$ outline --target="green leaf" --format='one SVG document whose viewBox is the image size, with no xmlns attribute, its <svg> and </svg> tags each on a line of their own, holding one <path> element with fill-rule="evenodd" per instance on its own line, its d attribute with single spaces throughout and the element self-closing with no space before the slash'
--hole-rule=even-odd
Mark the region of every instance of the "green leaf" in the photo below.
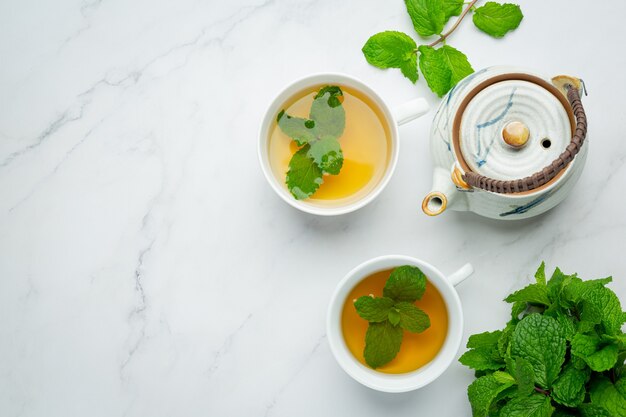
<svg viewBox="0 0 626 417">
<path fill-rule="evenodd" d="M 312 143 L 308 155 L 312 159 L 313 159 L 322 171 L 334 175 L 338 175 L 343 164 L 343 155 L 341 147 L 338 140 L 332 136 L 326 136 Z"/>
<path fill-rule="evenodd" d="M 395 307 L 399 313 L 399 324 L 404 329 L 414 333 L 421 333 L 430 327 L 430 320 L 428 315 L 422 310 L 417 307 L 413 304 L 408 302 L 398 302 Z"/>
<path fill-rule="evenodd" d="M 577 410 L 580 412 L 580 417 L 611 417 L 608 411 L 604 408 L 600 406 L 592 404 L 586 403 L 588 404 L 583 404 L 579 406 Z"/>
<path fill-rule="evenodd" d="M 535 376 L 535 382 L 543 388 L 549 389 L 560 372 L 561 367 L 565 359 L 566 347 L 566 341 L 556 319 L 538 314 L 532 314 L 527 316 L 517 324 L 511 340 L 511 354 L 515 357 L 521 356 L 528 360 L 532 366 Z"/>
<path fill-rule="evenodd" d="M 451 46 L 445 45 L 438 49 L 426 45 L 422 45 L 417 49 L 420 53 L 419 60 L 420 69 L 426 80 L 430 89 L 440 97 L 447 93 L 451 89 L 462 79 L 474 71 L 464 54 Z"/>
<path fill-rule="evenodd" d="M 505 364 L 499 352 L 499 348 L 498 344 L 504 332 L 498 331 L 486 332 L 473 335 L 468 339 L 467 346 L 470 350 L 466 352 L 459 358 L 459 362 L 466 366 L 476 370 L 496 370 L 504 368 Z"/>
<path fill-rule="evenodd" d="M 395 31 L 386 31 L 374 35 L 370 37 L 363 47 L 362 51 L 368 63 L 379 68 L 400 68 L 403 74 L 414 83 L 418 80 L 416 50 L 417 46 L 414 40 L 404 33 Z"/>
<path fill-rule="evenodd" d="M 394 299 L 396 302 L 405 301 L 412 303 L 419 299 L 423 296 L 426 286 L 426 277 L 418 267 L 408 265 L 395 268 L 387 281 L 383 290 L 383 295 Z"/>
<path fill-rule="evenodd" d="M 444 12 L 445 18 L 445 22 L 447 22 L 451 16 L 459 16 L 462 12 L 464 0 L 443 0 L 442 5 Z"/>
<path fill-rule="evenodd" d="M 467 347 L 473 349 L 487 348 L 492 349 L 497 349 L 499 340 L 502 336 L 503 332 L 501 331 L 494 331 L 492 332 L 484 332 L 479 334 L 475 334 L 470 336 L 467 343 Z"/>
<path fill-rule="evenodd" d="M 325 86 L 317 93 L 311 106 L 310 115 L 310 119 L 314 121 L 316 130 L 319 138 L 330 136 L 337 138 L 341 136 L 345 128 L 345 111 L 342 105 L 343 97 L 343 93 L 339 86 Z"/>
<path fill-rule="evenodd" d="M 403 330 L 398 326 L 393 326 L 388 320 L 378 323 L 370 323 L 366 333 L 364 355 L 365 360 L 368 365 L 374 369 L 386 364 L 395 358 L 400 349 L 403 336 Z"/>
<path fill-rule="evenodd" d="M 548 291 L 546 285 L 536 284 L 531 284 L 526 287 L 515 292 L 507 297 L 505 301 L 509 303 L 520 302 L 530 303 L 537 304 L 550 305 L 550 301 L 548 297 Z"/>
<path fill-rule="evenodd" d="M 557 409 L 552 416 L 553 417 L 579 417 L 578 414 L 573 414 L 567 411 L 565 411 L 561 409 Z"/>
<path fill-rule="evenodd" d="M 460 363 L 472 369 L 480 371 L 495 370 L 501 369 L 505 367 L 505 364 L 499 356 L 494 355 L 494 352 L 482 349 L 473 349 L 464 353 L 459 359 Z"/>
<path fill-rule="evenodd" d="M 624 321 L 620 301 L 614 292 L 608 288 L 600 285 L 587 292 L 581 297 L 582 301 L 582 307 L 581 320 L 586 320 L 601 324 L 604 328 L 605 334 L 613 335 L 621 333 L 621 328 Z"/>
<path fill-rule="evenodd" d="M 565 286 L 567 286 L 576 275 L 566 275 L 557 267 L 554 272 L 547 284 L 548 290 L 548 295 L 550 299 L 553 303 L 561 303 L 561 294 Z"/>
<path fill-rule="evenodd" d="M 277 115 L 277 123 L 282 132 L 294 140 L 295 140 L 298 145 L 301 146 L 316 139 L 315 123 L 311 120 L 290 116 L 283 110 Z"/>
<path fill-rule="evenodd" d="M 591 383 L 590 390 L 591 403 L 596 406 L 602 407 L 608 411 L 611 417 L 626 417 L 626 379 L 622 378 L 614 384 L 607 378 L 603 376 L 599 376 Z"/>
<path fill-rule="evenodd" d="M 471 404 L 472 412 L 474 417 L 483 417 L 487 416 L 492 403 L 501 392 L 513 385 L 512 383 L 501 383 L 492 375 L 486 375 L 475 380 L 468 388 L 468 396 Z"/>
<path fill-rule="evenodd" d="M 569 407 L 576 407 L 584 401 L 586 393 L 585 385 L 590 375 L 589 370 L 580 370 L 573 366 L 568 366 L 559 376 L 552 387 L 552 398 L 559 404 Z"/>
<path fill-rule="evenodd" d="M 528 306 L 526 302 L 515 302 L 512 307 L 511 316 L 514 322 L 516 322 L 520 320 L 520 315 L 526 311 L 528 307 Z"/>
<path fill-rule="evenodd" d="M 516 382 L 515 378 L 513 376 L 506 372 L 500 371 L 495 371 L 492 375 L 499 383 L 504 384 L 515 384 Z"/>
<path fill-rule="evenodd" d="M 577 331 L 575 323 L 575 318 L 568 315 L 560 310 L 557 310 L 554 317 L 558 322 L 560 327 L 563 331 L 563 334 L 566 340 L 571 341 Z"/>
<path fill-rule="evenodd" d="M 385 297 L 379 297 L 361 296 L 356 301 L 354 305 L 360 317 L 370 322 L 380 322 L 387 320 L 388 314 L 394 303 L 392 299 Z"/>
<path fill-rule="evenodd" d="M 535 274 L 535 277 L 537 284 L 543 285 L 545 286 L 546 285 L 545 266 L 545 262 L 542 261 L 542 262 Z"/>
<path fill-rule="evenodd" d="M 474 10 L 473 21 L 477 28 L 491 36 L 498 38 L 503 36 L 508 32 L 517 28 L 522 20 L 523 15 L 519 6 L 514 4 L 505 3 L 501 4 L 494 2 L 486 2 L 483 6 L 479 7 Z"/>
<path fill-rule="evenodd" d="M 308 155 L 311 146 L 307 144 L 295 153 L 290 160 L 289 167 L 286 178 L 286 183 L 291 194 L 298 200 L 305 199 L 312 195 L 319 187 L 323 182 L 322 175 L 322 171 L 316 163 Z"/>
<path fill-rule="evenodd" d="M 426 37 L 441 33 L 446 20 L 446 14 L 443 5 L 442 0 L 405 0 L 406 7 L 409 15 L 411 18 L 415 31 L 421 36 Z"/>
<path fill-rule="evenodd" d="M 507 353 L 512 335 L 515 328 L 515 324 L 509 323 L 502 332 L 502 333 L 498 342 L 498 351 L 501 357 L 505 357 Z"/>
<path fill-rule="evenodd" d="M 533 392 L 535 387 L 534 382 L 535 377 L 533 368 L 529 361 L 521 357 L 517 357 L 515 361 L 515 378 L 517 382 L 520 395 L 529 395 Z"/>
<path fill-rule="evenodd" d="M 413 53 L 408 60 L 404 61 L 400 67 L 402 74 L 407 78 L 414 84 L 418 81 L 417 57 L 417 53 Z"/>
<path fill-rule="evenodd" d="M 576 356 L 582 358 L 593 371 L 600 372 L 606 371 L 614 367 L 618 360 L 619 346 L 615 343 L 603 344 L 601 339 L 595 335 L 590 335 L 576 334 L 572 341 L 571 353 Z"/>
<path fill-rule="evenodd" d="M 551 417 L 554 411 L 554 408 L 551 404 L 550 397 L 537 393 L 536 393 L 528 397 L 517 397 L 508 402 L 502 409 L 500 413 L 500 417 Z"/>
<path fill-rule="evenodd" d="M 399 311 L 395 308 L 393 308 L 389 310 L 388 315 L 388 319 L 391 324 L 395 326 L 397 326 L 400 322 L 400 315 Z"/>
</svg>

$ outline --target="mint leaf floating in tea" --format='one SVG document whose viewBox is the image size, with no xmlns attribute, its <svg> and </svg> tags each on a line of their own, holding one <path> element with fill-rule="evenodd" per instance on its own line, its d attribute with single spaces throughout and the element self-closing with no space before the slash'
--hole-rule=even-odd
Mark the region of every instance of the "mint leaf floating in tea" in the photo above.
<svg viewBox="0 0 626 417">
<path fill-rule="evenodd" d="M 355 307 L 360 317 L 370 322 L 380 322 L 387 320 L 389 312 L 392 308 L 394 304 L 394 299 L 386 297 L 361 296 L 355 302 Z"/>
<path fill-rule="evenodd" d="M 339 173 L 343 163 L 343 154 L 338 139 L 332 136 L 325 136 L 320 139 L 312 142 L 310 149 L 307 154 L 318 166 L 323 172 L 334 175 L 340 174 Z"/>
<path fill-rule="evenodd" d="M 426 277 L 419 268 L 409 265 L 405 265 L 394 269 L 386 283 L 383 291 L 383 295 L 391 298 L 397 301 L 404 301 L 413 302 L 421 298 L 426 289 Z"/>
<path fill-rule="evenodd" d="M 421 333 L 430 327 L 430 320 L 427 314 L 413 304 L 408 302 L 398 302 L 395 306 L 395 308 L 398 313 L 398 321 L 401 328 L 414 333 Z"/>
<path fill-rule="evenodd" d="M 343 165 L 343 153 L 338 140 L 345 130 L 345 111 L 342 105 L 343 94 L 339 86 L 325 86 L 315 95 L 308 119 L 296 117 L 289 115 L 282 109 L 277 118 L 277 124 L 283 132 L 295 141 L 298 146 L 302 146 L 292 157 L 286 177 L 286 183 L 291 194 L 298 200 L 307 198 L 314 194 L 322 183 L 324 174 L 338 175 Z"/>
<path fill-rule="evenodd" d="M 386 364 L 395 358 L 400 349 L 403 336 L 403 329 L 398 326 L 392 324 L 388 319 L 384 321 L 376 323 L 370 323 L 365 338 L 366 343 L 364 351 L 364 356 L 368 365 L 374 369 Z"/>
<path fill-rule="evenodd" d="M 282 131 L 296 142 L 300 147 L 315 140 L 316 138 L 314 127 L 316 123 L 312 120 L 289 116 L 284 110 L 277 115 L 277 122 Z"/>
<path fill-rule="evenodd" d="M 404 330 L 416 333 L 421 333 L 430 327 L 430 320 L 427 314 L 413 303 L 417 300 L 422 298 L 426 288 L 426 277 L 419 268 L 407 265 L 393 269 L 383 289 L 383 297 L 361 296 L 354 303 L 355 308 L 360 317 L 368 321 L 369 325 L 365 339 L 364 359 L 369 366 L 375 369 L 388 363 L 395 358 L 400 349 Z"/>
<path fill-rule="evenodd" d="M 518 5 L 506 3 L 502 4 L 489 1 L 482 6 L 475 9 L 473 17 L 473 21 L 477 28 L 493 37 L 502 37 L 508 32 L 517 28 L 523 19 L 523 15 Z"/>
<path fill-rule="evenodd" d="M 316 95 L 312 104 L 310 112 L 310 119 L 315 122 L 314 128 L 317 134 L 317 139 L 328 136 L 338 138 L 342 135 L 345 128 L 345 111 L 342 105 L 343 97 L 343 93 L 339 86 L 325 86 Z"/>
<path fill-rule="evenodd" d="M 502 331 L 484 333 L 470 337 L 467 352 L 461 356 L 460 362 L 476 370 L 478 378 L 467 389 L 474 417 L 498 416 L 503 417 L 519 416 L 626 417 L 626 336 L 621 329 L 626 319 L 618 297 L 606 286 L 612 279 L 583 280 L 576 275 L 564 274 L 558 267 L 547 281 L 543 262 L 535 275 L 536 282 L 510 295 L 505 301 L 513 303 L 513 317 Z M 514 382 L 509 387 L 504 374 L 512 375 Z"/>
<path fill-rule="evenodd" d="M 291 159 L 289 165 L 289 169 L 286 178 L 286 183 L 293 196 L 297 199 L 303 199 L 307 198 L 315 192 L 323 182 L 322 176 L 323 172 L 321 169 L 309 155 L 311 146 L 307 144 L 295 153 Z"/>
<path fill-rule="evenodd" d="M 405 0 L 406 8 L 415 30 L 420 37 L 427 38 L 434 36 L 434 40 L 418 47 L 416 43 L 409 35 L 395 31 L 380 32 L 370 37 L 361 49 L 368 63 L 381 69 L 392 68 L 399 68 L 404 76 L 415 84 L 418 78 L 418 54 L 419 56 L 419 69 L 424 76 L 430 89 L 441 97 L 453 88 L 460 80 L 474 71 L 465 54 L 452 47 L 447 43 L 451 35 L 467 15 L 473 13 L 473 20 L 478 29 L 498 39 L 518 27 L 523 17 L 519 6 L 512 4 L 501 4 L 494 2 L 489 2 L 480 7 L 474 7 L 478 0 L 472 0 L 467 3 L 463 0 Z M 444 30 L 452 16 L 459 16 L 448 30 Z"/>
</svg>

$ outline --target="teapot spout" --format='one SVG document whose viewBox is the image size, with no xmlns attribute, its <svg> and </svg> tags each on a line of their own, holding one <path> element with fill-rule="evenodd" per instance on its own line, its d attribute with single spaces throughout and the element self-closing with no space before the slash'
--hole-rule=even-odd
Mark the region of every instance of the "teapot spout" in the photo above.
<svg viewBox="0 0 626 417">
<path fill-rule="evenodd" d="M 422 209 L 424 213 L 430 216 L 436 216 L 442 213 L 454 204 L 459 192 L 453 182 L 449 171 L 440 167 L 436 167 L 434 173 L 432 191 L 428 193 L 423 200 L 422 205 Z"/>
</svg>

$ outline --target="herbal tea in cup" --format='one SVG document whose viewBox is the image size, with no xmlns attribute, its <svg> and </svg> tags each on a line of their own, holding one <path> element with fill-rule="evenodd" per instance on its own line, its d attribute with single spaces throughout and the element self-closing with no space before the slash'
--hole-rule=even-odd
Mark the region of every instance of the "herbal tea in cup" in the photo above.
<svg viewBox="0 0 626 417">
<path fill-rule="evenodd" d="M 463 313 L 458 295 L 454 287 L 473 273 L 473 268 L 468 264 L 449 276 L 445 276 L 434 266 L 418 259 L 400 255 L 388 255 L 369 260 L 354 268 L 338 284 L 331 298 L 327 318 L 327 337 L 333 355 L 344 371 L 358 382 L 373 389 L 386 392 L 405 392 L 421 388 L 438 378 L 455 359 L 462 340 L 463 330 Z"/>
<path fill-rule="evenodd" d="M 336 215 L 348 213 L 363 207 L 376 198 L 388 183 L 395 169 L 399 153 L 398 126 L 425 114 L 428 110 L 427 102 L 420 98 L 410 101 L 391 111 L 389 107 L 376 92 L 359 80 L 343 74 L 324 73 L 310 76 L 296 81 L 286 87 L 270 104 L 260 127 L 258 153 L 263 173 L 275 192 L 286 202 L 299 210 L 318 215 Z"/>
<path fill-rule="evenodd" d="M 391 147 L 389 126 L 377 105 L 364 94 L 347 86 L 326 85 L 312 87 L 297 93 L 285 103 L 278 115 L 272 129 L 269 144 L 269 158 L 274 175 L 283 181 L 293 198 L 323 205 L 341 205 L 359 198 L 369 193 L 381 180 L 389 163 Z"/>
<path fill-rule="evenodd" d="M 445 302 L 440 292 L 426 277 L 418 267 L 406 265 L 393 269 L 380 271 L 366 277 L 352 289 L 344 304 L 342 315 L 342 330 L 345 342 L 352 354 L 362 363 L 378 371 L 388 373 L 404 373 L 416 370 L 430 362 L 440 351 L 445 341 L 448 329 L 448 315 Z"/>
</svg>

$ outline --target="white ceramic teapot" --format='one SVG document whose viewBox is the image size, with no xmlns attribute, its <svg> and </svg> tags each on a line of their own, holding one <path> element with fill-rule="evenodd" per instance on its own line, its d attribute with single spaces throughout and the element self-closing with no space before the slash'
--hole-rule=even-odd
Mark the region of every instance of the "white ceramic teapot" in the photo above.
<svg viewBox="0 0 626 417">
<path fill-rule="evenodd" d="M 558 76 L 551 79 L 518 68 L 506 67 L 491 67 L 476 72 L 463 79 L 444 97 L 433 122 L 431 133 L 431 153 L 435 165 L 432 191 L 423 199 L 422 208 L 425 213 L 432 216 L 440 214 L 447 209 L 473 212 L 490 218 L 510 220 L 528 218 L 544 212 L 555 206 L 565 198 L 581 174 L 587 154 L 586 134 L 587 130 L 586 118 L 580 99 L 583 85 L 580 79 L 567 76 Z"/>
</svg>

